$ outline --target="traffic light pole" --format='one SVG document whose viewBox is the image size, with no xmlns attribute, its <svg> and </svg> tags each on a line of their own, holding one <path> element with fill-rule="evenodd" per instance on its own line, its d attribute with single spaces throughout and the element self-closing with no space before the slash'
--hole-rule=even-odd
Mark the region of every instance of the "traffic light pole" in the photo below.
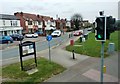
<svg viewBox="0 0 120 84">
<path fill-rule="evenodd" d="M 104 60 L 104 43 L 106 42 L 102 41 L 101 44 L 102 42 L 101 51 L 101 77 L 100 81 L 101 79 L 101 84 L 103 84 L 103 76 L 104 78 L 103 73 Z"/>
</svg>

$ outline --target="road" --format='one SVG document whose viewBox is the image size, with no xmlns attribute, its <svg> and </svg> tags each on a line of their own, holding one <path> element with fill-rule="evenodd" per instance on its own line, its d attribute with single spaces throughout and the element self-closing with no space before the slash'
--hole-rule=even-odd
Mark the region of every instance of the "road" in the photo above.
<svg viewBox="0 0 120 84">
<path fill-rule="evenodd" d="M 16 47 L 3 50 L 1 50 L 2 55 L 2 59 L 1 57 L 0 60 L 10 59 L 15 57 L 19 57 L 19 47 L 18 46 Z M 60 37 L 54 38 L 50 41 L 51 48 L 52 47 L 56 45 L 60 44 L 69 40 L 69 36 L 68 33 L 66 33 Z M 37 41 L 36 44 L 36 52 L 38 52 L 44 50 L 48 48 L 48 43 L 49 42 L 45 41 L 40 42 L 42 41 Z M 90 31 L 86 31 L 88 30 L 86 28 L 84 32 L 86 32 L 83 34 L 87 34 L 91 32 Z"/>
<path fill-rule="evenodd" d="M 18 47 L 7 49 L 8 50 L 3 50 L 2 53 L 2 60 L 11 58 L 19 56 L 19 47 L 17 46 Z M 57 38 L 53 38 L 53 39 L 50 43 L 51 47 L 56 45 L 62 42 L 65 42 L 68 38 L 68 34 L 64 34 L 66 35 L 62 35 L 62 36 Z M 36 42 L 36 51 L 38 52 L 42 50 L 44 50 L 48 48 L 48 42 L 47 41 L 39 42 L 40 41 Z"/>
</svg>

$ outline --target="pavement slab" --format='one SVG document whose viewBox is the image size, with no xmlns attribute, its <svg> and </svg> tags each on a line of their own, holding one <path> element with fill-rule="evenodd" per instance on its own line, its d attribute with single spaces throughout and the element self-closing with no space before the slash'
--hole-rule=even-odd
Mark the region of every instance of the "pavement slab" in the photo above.
<svg viewBox="0 0 120 84">
<path fill-rule="evenodd" d="M 94 70 L 95 69 L 91 69 L 86 72 L 81 75 L 83 75 L 89 78 L 98 82 L 100 82 L 100 73 L 101 75 L 100 71 Z M 118 82 L 118 78 L 115 77 L 108 74 L 105 74 L 103 75 L 104 79 L 103 81 L 106 82 Z"/>
</svg>

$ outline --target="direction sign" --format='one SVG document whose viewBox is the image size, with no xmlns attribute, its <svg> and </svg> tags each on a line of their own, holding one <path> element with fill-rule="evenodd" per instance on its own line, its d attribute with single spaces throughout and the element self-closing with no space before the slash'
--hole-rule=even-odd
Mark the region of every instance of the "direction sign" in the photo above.
<svg viewBox="0 0 120 84">
<path fill-rule="evenodd" d="M 48 42 L 49 41 L 52 40 L 52 36 L 50 35 L 49 34 L 46 38 Z"/>
</svg>

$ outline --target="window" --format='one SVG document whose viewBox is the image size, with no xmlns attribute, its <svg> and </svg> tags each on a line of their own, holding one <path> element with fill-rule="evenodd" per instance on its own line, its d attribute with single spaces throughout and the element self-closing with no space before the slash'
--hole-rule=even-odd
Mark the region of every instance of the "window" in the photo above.
<svg viewBox="0 0 120 84">
<path fill-rule="evenodd" d="M 12 24 L 14 26 L 16 26 L 16 24 L 14 20 Z"/>
<path fill-rule="evenodd" d="M 11 25 L 12 26 L 13 26 L 12 21 L 10 21 Z"/>
<path fill-rule="evenodd" d="M 3 24 L 5 27 L 5 20 L 3 20 Z"/>
<path fill-rule="evenodd" d="M 32 21 L 28 21 L 28 25 L 32 25 Z"/>
<path fill-rule="evenodd" d="M 35 21 L 33 22 L 34 24 L 35 26 Z"/>
<path fill-rule="evenodd" d="M 38 25 L 41 25 L 41 23 L 42 22 L 38 21 Z"/>
<path fill-rule="evenodd" d="M 17 20 L 15 23 L 16 27 L 17 25 Z"/>
<path fill-rule="evenodd" d="M 46 23 L 49 25 L 51 25 L 51 22 L 49 21 Z"/>
</svg>

